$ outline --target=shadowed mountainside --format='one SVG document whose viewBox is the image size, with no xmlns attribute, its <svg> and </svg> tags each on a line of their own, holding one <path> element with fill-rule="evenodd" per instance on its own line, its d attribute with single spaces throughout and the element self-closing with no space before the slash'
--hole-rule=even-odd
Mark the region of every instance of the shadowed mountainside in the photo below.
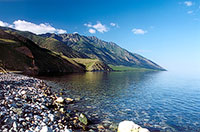
<svg viewBox="0 0 200 132">
<path fill-rule="evenodd" d="M 7 69 L 11 70 L 22 71 L 27 74 L 34 74 L 32 75 L 41 74 L 48 74 L 74 72 L 84 72 L 85 69 L 81 66 L 79 65 L 75 65 L 68 61 L 68 60 L 64 59 L 58 55 L 46 49 L 42 48 L 35 44 L 31 41 L 17 34 L 12 34 L 5 32 L 2 30 L 0 30 L 0 59 L 3 66 Z"/>
<path fill-rule="evenodd" d="M 15 32 L 20 35 L 31 40 L 36 44 L 43 48 L 45 48 L 52 51 L 62 54 L 70 58 L 89 58 L 88 56 L 83 53 L 77 52 L 79 51 L 74 50 L 62 42 L 57 40 L 53 38 L 50 38 L 42 37 L 33 33 L 26 31 L 21 31 L 6 27 L 0 27 L 0 29 L 1 29 L 8 32 L 12 33 Z"/>
</svg>

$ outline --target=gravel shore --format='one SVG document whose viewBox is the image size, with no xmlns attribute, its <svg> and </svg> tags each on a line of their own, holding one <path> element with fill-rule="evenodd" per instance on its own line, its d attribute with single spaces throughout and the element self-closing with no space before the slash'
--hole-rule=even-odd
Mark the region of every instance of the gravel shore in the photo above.
<svg viewBox="0 0 200 132">
<path fill-rule="evenodd" d="M 52 107 L 56 98 L 51 92 L 50 90 L 42 80 L 15 74 L 2 74 L 0 77 L 0 124 L 1 124 L 0 128 L 3 132 L 12 131 L 20 131 L 22 132 L 27 131 L 25 132 L 33 131 L 37 132 L 42 131 L 69 131 L 65 122 L 61 122 L 64 120 L 58 118 L 55 116 L 56 112 L 57 111 L 52 111 L 54 110 L 49 107 Z"/>
<path fill-rule="evenodd" d="M 4 74 L 0 73 L 0 131 L 7 132 L 51 132 L 67 132 L 76 131 L 74 132 L 87 131 L 93 132 L 97 131 L 108 132 L 116 131 L 117 127 L 110 122 L 102 124 L 92 124 L 90 120 L 88 119 L 86 115 L 76 110 L 77 111 L 68 110 L 67 107 L 68 104 L 73 103 L 74 100 L 69 98 L 63 98 L 58 96 L 54 93 L 52 93 L 50 88 L 45 84 L 43 80 L 37 79 L 32 77 L 28 77 L 23 75 L 8 73 L 10 74 Z M 104 127 L 106 126 L 111 126 L 108 128 Z"/>
</svg>

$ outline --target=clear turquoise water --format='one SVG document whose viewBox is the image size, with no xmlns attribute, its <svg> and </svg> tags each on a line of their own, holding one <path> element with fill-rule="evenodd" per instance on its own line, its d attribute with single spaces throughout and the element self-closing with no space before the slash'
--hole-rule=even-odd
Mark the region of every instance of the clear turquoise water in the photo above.
<svg viewBox="0 0 200 132">
<path fill-rule="evenodd" d="M 101 120 L 109 120 L 117 123 L 124 120 L 131 120 L 144 127 L 148 128 L 152 131 L 199 132 L 200 130 L 200 76 L 178 74 L 167 72 L 117 72 L 105 73 L 98 72 L 94 73 L 72 74 L 60 77 L 42 78 L 48 80 L 49 85 L 51 85 L 55 91 L 59 92 L 62 89 L 64 89 L 64 96 L 74 98 L 80 97 L 81 99 L 77 105 L 80 109 L 89 111 L 89 113 L 94 115 L 97 113 Z M 91 106 L 92 108 L 86 107 Z"/>
</svg>

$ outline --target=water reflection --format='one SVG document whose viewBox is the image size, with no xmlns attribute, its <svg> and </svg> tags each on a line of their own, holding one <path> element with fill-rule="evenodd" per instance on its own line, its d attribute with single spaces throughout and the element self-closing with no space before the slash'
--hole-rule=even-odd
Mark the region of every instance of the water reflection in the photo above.
<svg viewBox="0 0 200 132">
<path fill-rule="evenodd" d="M 98 118 L 101 118 L 101 120 L 110 120 L 115 122 L 119 122 L 123 120 L 132 120 L 137 123 L 144 127 L 146 127 L 153 131 L 155 128 L 159 130 L 166 131 L 183 131 L 187 132 L 192 131 L 199 131 L 200 121 L 199 117 L 200 115 L 199 111 L 200 111 L 200 78 L 192 78 L 194 79 L 177 76 L 173 74 L 169 74 L 168 72 L 112 72 L 108 73 L 98 72 L 87 72 L 89 73 L 75 74 L 70 74 L 65 76 L 59 77 L 50 77 L 52 78 L 45 77 L 41 78 L 47 80 L 48 84 L 52 86 L 54 91 L 58 92 L 64 89 L 64 96 L 74 98 L 82 98 L 77 105 L 76 103 L 73 107 L 83 111 L 87 110 L 89 114 L 94 115 L 98 113 Z"/>
<path fill-rule="evenodd" d="M 138 85 L 143 82 L 145 82 L 150 79 L 151 79 L 151 74 L 157 74 L 160 72 L 134 72 L 131 74 L 127 72 L 113 72 L 109 73 L 103 72 L 86 72 L 88 73 L 75 74 L 71 74 L 59 77 L 41 77 L 41 79 L 52 81 L 57 85 L 57 91 L 59 91 L 59 88 L 63 88 L 66 90 L 70 90 L 74 92 L 74 94 L 78 94 L 82 93 L 82 95 L 88 95 L 85 93 L 89 93 L 91 97 L 92 96 L 107 96 L 116 97 L 116 98 L 127 93 L 126 88 L 127 90 L 130 86 L 130 85 L 134 86 L 133 89 L 136 93 L 139 87 L 135 87 Z"/>
</svg>

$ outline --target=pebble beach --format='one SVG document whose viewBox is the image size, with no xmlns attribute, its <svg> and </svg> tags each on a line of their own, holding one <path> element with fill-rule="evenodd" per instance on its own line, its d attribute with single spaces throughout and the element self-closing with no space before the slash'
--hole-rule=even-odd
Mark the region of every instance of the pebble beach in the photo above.
<svg viewBox="0 0 200 132">
<path fill-rule="evenodd" d="M 74 102 L 74 100 L 70 98 L 63 98 L 56 95 L 56 93 L 53 93 L 49 87 L 45 84 L 43 80 L 38 79 L 22 75 L 9 73 L 10 74 L 2 74 L 1 72 L 0 77 L 0 131 L 5 132 L 55 132 L 90 131 L 92 132 L 97 131 L 115 131 L 117 128 L 117 126 L 109 128 L 110 129 L 105 129 L 103 125 L 94 124 L 88 119 L 86 115 L 76 110 L 72 111 L 67 109 L 67 105 Z M 110 122 L 105 125 L 109 124 L 112 126 Z"/>
<path fill-rule="evenodd" d="M 118 131 L 122 132 L 118 126 L 119 125 L 108 121 L 98 122 L 98 119 L 94 120 L 90 115 L 86 115 L 87 112 L 81 112 L 77 110 L 68 109 L 68 105 L 75 103 L 75 100 L 70 98 L 65 98 L 60 96 L 56 93 L 51 91 L 51 89 L 44 81 L 39 79 L 18 74 L 10 73 L 6 74 L 0 73 L 0 131 L 5 132 L 114 132 Z M 128 132 L 133 130 L 140 132 L 150 132 L 146 129 L 143 129 L 138 125 L 131 122 L 126 122 L 126 121 L 121 124 L 122 131 L 125 128 L 131 129 L 123 132 Z"/>
</svg>

